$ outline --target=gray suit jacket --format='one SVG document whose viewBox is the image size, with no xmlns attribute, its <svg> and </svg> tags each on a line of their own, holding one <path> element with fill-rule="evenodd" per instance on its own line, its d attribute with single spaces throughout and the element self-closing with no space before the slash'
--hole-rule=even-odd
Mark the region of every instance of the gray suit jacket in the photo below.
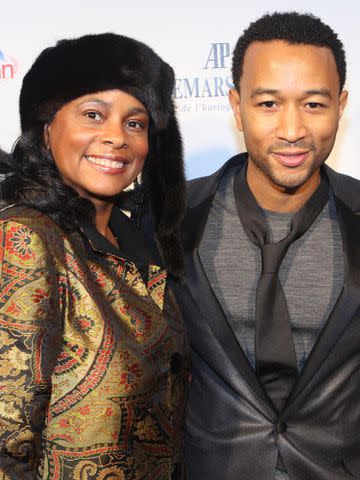
<svg viewBox="0 0 360 480">
<path fill-rule="evenodd" d="M 342 480 L 360 477 L 360 199 L 360 182 L 325 167 L 334 195 L 344 248 L 344 286 L 336 304 L 309 357 L 301 375 L 290 394 L 283 411 L 278 416 L 268 401 L 231 328 L 203 270 L 198 251 L 213 198 L 220 180 L 227 168 L 244 164 L 247 156 L 243 154 L 232 158 L 217 172 L 210 176 L 191 181 L 189 185 L 189 206 L 185 224 L 185 240 L 186 274 L 183 283 L 175 286 L 187 323 L 192 345 L 192 383 L 188 409 L 186 454 L 187 468 L 187 480 L 271 480 L 280 453 L 291 480 Z"/>
</svg>

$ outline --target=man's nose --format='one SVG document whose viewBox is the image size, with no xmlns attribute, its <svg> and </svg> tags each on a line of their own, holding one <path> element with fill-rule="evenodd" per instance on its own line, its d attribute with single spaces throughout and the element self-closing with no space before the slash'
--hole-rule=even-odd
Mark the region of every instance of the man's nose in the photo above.
<svg viewBox="0 0 360 480">
<path fill-rule="evenodd" d="M 303 112 L 300 111 L 298 107 L 294 105 L 286 107 L 279 115 L 279 122 L 277 130 L 277 137 L 290 143 L 293 143 L 305 137 L 307 133 L 307 128 L 303 116 Z"/>
</svg>

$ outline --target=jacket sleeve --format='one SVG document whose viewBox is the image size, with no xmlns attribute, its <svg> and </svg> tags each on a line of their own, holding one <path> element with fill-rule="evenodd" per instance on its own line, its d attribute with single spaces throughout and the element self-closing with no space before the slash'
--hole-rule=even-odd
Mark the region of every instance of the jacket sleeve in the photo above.
<svg viewBox="0 0 360 480">
<path fill-rule="evenodd" d="M 0 223 L 0 416 L 0 480 L 10 480 L 35 479 L 41 457 L 41 442 L 51 390 L 51 375 L 57 355 L 61 337 L 62 321 L 60 312 L 59 285 L 55 261 L 41 236 L 25 225 L 12 221 L 8 221 Z"/>
</svg>

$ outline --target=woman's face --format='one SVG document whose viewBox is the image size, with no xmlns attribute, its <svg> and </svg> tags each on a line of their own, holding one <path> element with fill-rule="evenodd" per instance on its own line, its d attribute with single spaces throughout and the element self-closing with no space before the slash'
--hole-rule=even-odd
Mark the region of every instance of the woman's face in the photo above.
<svg viewBox="0 0 360 480">
<path fill-rule="evenodd" d="M 113 202 L 113 198 L 134 181 L 141 170 L 148 152 L 148 131 L 149 117 L 144 105 L 134 97 L 120 90 L 109 90 L 82 96 L 64 105 L 56 114 L 53 120 L 45 129 L 45 142 L 50 149 L 58 169 L 64 182 L 76 190 L 80 196 L 87 198 L 96 204 L 104 202 Z"/>
</svg>

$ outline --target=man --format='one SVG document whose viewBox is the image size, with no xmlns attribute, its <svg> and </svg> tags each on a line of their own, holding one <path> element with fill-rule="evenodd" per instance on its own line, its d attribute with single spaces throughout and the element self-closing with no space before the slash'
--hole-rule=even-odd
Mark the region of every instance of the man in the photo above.
<svg viewBox="0 0 360 480">
<path fill-rule="evenodd" d="M 266 15 L 250 25 L 238 41 L 233 56 L 233 88 L 230 92 L 230 100 L 238 130 L 243 132 L 248 152 L 234 157 L 212 176 L 190 182 L 188 215 L 185 224 L 186 278 L 178 290 L 187 319 L 193 348 L 192 386 L 189 402 L 187 429 L 187 480 L 338 480 L 360 475 L 360 181 L 336 173 L 324 164 L 334 144 L 339 122 L 347 101 L 347 92 L 343 90 L 346 68 L 343 46 L 332 29 L 313 16 L 293 12 Z"/>
</svg>

